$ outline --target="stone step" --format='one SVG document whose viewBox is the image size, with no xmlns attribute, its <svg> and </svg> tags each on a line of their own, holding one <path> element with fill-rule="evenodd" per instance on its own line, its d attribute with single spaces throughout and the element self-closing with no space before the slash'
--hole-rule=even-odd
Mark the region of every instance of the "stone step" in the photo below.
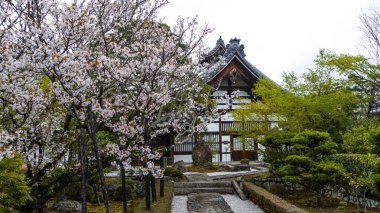
<svg viewBox="0 0 380 213">
<path fill-rule="evenodd" d="M 174 188 L 173 193 L 174 191 L 174 195 L 187 195 L 193 193 L 212 193 L 229 194 L 234 194 L 234 189 L 231 187 L 220 187 L 216 188 Z"/>
<path fill-rule="evenodd" d="M 174 188 L 210 188 L 227 187 L 232 187 L 232 185 L 231 181 L 215 181 L 211 182 L 174 182 Z"/>
<path fill-rule="evenodd" d="M 246 199 L 245 195 L 241 189 L 238 183 L 236 183 L 238 182 L 234 180 L 233 182 L 232 180 L 232 184 L 234 189 L 242 201 L 243 200 L 247 200 L 247 197 Z"/>
</svg>

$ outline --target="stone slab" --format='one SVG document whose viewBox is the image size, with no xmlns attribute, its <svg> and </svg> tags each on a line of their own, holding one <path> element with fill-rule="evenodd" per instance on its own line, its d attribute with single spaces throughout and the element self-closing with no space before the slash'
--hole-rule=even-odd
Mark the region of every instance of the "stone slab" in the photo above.
<svg viewBox="0 0 380 213">
<path fill-rule="evenodd" d="M 230 206 L 229 206 L 221 195 L 217 193 L 200 193 L 198 194 L 189 194 L 188 197 L 187 205 L 188 211 L 190 213 L 234 213 Z"/>
</svg>

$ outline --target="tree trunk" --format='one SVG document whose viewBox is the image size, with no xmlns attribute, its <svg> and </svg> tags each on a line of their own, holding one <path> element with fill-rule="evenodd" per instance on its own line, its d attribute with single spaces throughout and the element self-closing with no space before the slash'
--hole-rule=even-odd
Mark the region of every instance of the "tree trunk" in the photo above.
<svg viewBox="0 0 380 213">
<path fill-rule="evenodd" d="M 85 131 L 83 127 L 84 126 L 80 126 L 80 158 L 81 176 L 81 196 L 82 200 L 81 211 L 82 213 L 86 213 L 87 212 L 86 203 L 86 173 L 85 156 L 86 156 L 85 152 L 86 144 Z"/>
<path fill-rule="evenodd" d="M 163 176 L 161 179 L 160 177 L 160 197 L 164 197 L 164 181 L 165 183 L 164 178 Z"/>
<path fill-rule="evenodd" d="M 156 180 L 154 176 L 151 176 L 151 183 L 152 197 L 152 201 L 155 202 L 157 201 L 156 190 Z"/>
<path fill-rule="evenodd" d="M 106 210 L 106 213 L 110 213 L 110 209 L 108 193 L 106 187 L 106 185 L 104 173 L 101 158 L 99 148 L 99 146 L 97 142 L 97 139 L 94 121 L 94 116 L 90 108 L 88 108 L 88 112 L 90 123 L 90 130 L 94 147 L 95 157 L 96 157 L 97 165 L 101 183 L 102 190 L 104 201 L 105 206 Z"/>
<path fill-rule="evenodd" d="M 95 182 L 93 182 L 92 185 L 93 192 L 95 197 L 95 201 L 98 206 L 100 205 L 100 200 L 99 199 L 97 186 Z"/>
<path fill-rule="evenodd" d="M 146 204 L 146 210 L 150 210 L 150 174 L 149 174 L 144 177 L 145 179 L 145 188 Z"/>
<path fill-rule="evenodd" d="M 150 210 L 150 180 L 151 174 L 149 173 L 144 177 L 145 179 L 145 188 L 146 206 L 146 210 Z M 145 118 L 144 121 L 144 142 L 146 146 L 150 146 L 150 138 L 148 132 L 149 134 L 148 125 L 148 118 Z M 147 168 L 147 159 L 146 159 L 144 161 L 144 168 Z M 145 157 L 146 158 L 146 155 Z"/>
<path fill-rule="evenodd" d="M 122 187 L 122 192 L 123 208 L 123 213 L 127 213 L 127 202 L 126 191 L 125 174 L 125 170 L 123 165 L 121 161 L 119 161 L 119 165 L 121 169 L 121 173 Z"/>
<path fill-rule="evenodd" d="M 164 177 L 163 175 L 160 179 L 160 197 L 164 197 Z M 160 168 L 163 169 L 164 169 L 164 157 L 161 157 L 160 160 Z"/>
</svg>

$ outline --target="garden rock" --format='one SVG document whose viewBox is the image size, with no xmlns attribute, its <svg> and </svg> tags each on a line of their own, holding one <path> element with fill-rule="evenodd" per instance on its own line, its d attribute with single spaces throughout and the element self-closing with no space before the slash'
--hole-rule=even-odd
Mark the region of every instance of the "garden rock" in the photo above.
<svg viewBox="0 0 380 213">
<path fill-rule="evenodd" d="M 186 172 L 188 171 L 184 161 L 183 160 L 179 160 L 181 161 L 178 161 L 173 164 L 173 167 L 181 171 L 182 172 Z"/>
<path fill-rule="evenodd" d="M 229 165 L 221 165 L 220 168 L 222 171 L 232 171 L 230 172 L 237 171 L 250 171 L 250 165 L 245 164 L 235 165 L 231 165 L 227 164 Z"/>
<path fill-rule="evenodd" d="M 225 165 L 220 165 L 219 167 L 221 171 L 233 171 L 234 170 L 234 166 L 229 164 L 223 164 Z"/>
<path fill-rule="evenodd" d="M 238 165 L 234 165 L 234 167 L 233 171 L 250 171 L 250 167 L 251 168 L 249 164 L 242 164 Z"/>
<path fill-rule="evenodd" d="M 62 201 L 58 201 L 53 205 L 52 209 L 53 211 L 62 212 L 69 212 L 76 211 L 80 212 L 81 210 L 81 205 L 78 201 L 70 200 L 64 200 Z"/>
<path fill-rule="evenodd" d="M 204 141 L 200 140 L 201 141 L 198 141 L 193 149 L 192 157 L 193 163 L 193 165 L 199 166 L 210 165 L 212 162 L 212 153 L 210 148 Z"/>
</svg>

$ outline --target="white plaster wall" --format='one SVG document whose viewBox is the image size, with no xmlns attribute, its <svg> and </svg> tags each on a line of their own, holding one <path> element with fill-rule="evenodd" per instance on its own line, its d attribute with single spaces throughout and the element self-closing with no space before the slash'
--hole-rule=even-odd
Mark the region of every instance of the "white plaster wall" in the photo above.
<svg viewBox="0 0 380 213">
<path fill-rule="evenodd" d="M 223 121 L 233 121 L 233 118 L 231 113 L 227 113 L 223 115 L 222 114 L 221 119 Z"/>
<path fill-rule="evenodd" d="M 231 161 L 231 155 L 229 154 L 223 154 L 222 157 L 222 161 L 221 163 L 227 162 Z M 218 154 L 214 154 L 213 157 L 213 162 L 215 163 L 220 162 L 220 155 Z"/>
<path fill-rule="evenodd" d="M 219 124 L 217 123 L 210 123 L 206 126 L 207 130 L 206 132 L 210 132 L 219 131 Z"/>
<path fill-rule="evenodd" d="M 228 92 L 223 90 L 218 90 L 214 92 L 213 92 L 211 96 L 214 97 L 218 97 L 226 94 Z"/>
<path fill-rule="evenodd" d="M 191 163 L 192 161 L 192 155 L 174 155 L 174 162 L 176 162 L 182 160 L 186 163 Z"/>
<path fill-rule="evenodd" d="M 259 151 L 258 154 L 258 159 L 259 161 L 263 161 L 264 157 L 263 153 Z M 258 149 L 264 151 L 265 150 L 265 146 L 261 145 L 263 144 L 258 143 Z"/>
<path fill-rule="evenodd" d="M 176 162 L 182 160 L 186 163 L 192 163 L 192 156 L 190 155 L 174 155 L 174 162 Z M 222 163 L 231 161 L 231 154 L 223 154 L 222 157 Z M 220 156 L 219 154 L 213 154 L 213 162 L 217 163 L 218 161 L 219 163 Z"/>
</svg>

